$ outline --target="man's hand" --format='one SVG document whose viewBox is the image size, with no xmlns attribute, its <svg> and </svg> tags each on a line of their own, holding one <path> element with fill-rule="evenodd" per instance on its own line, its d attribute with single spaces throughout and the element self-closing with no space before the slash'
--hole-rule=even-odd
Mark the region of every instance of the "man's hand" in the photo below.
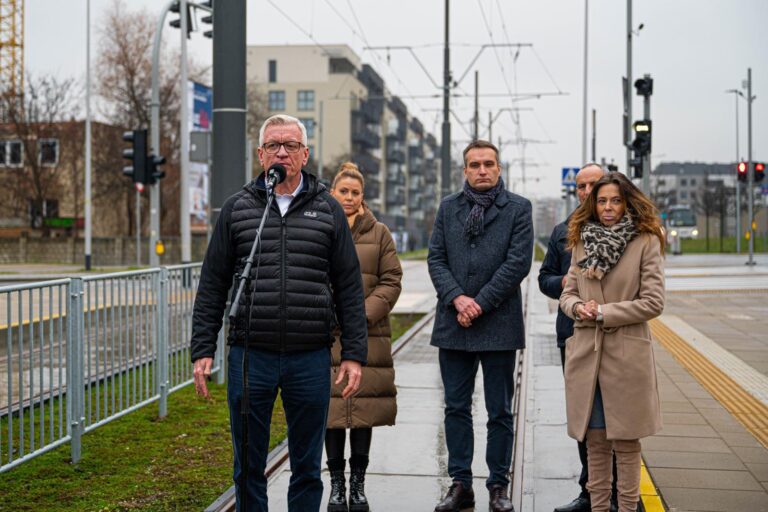
<svg viewBox="0 0 768 512">
<path fill-rule="evenodd" d="M 478 317 L 482 314 L 482 309 L 473 298 L 463 295 L 459 295 L 453 300 L 453 304 L 459 314 L 462 314 L 472 320 Z"/>
<path fill-rule="evenodd" d="M 362 368 L 359 362 L 352 360 L 345 360 L 341 362 L 337 378 L 335 382 L 336 385 L 341 384 L 346 375 L 348 378 L 348 382 L 342 393 L 342 398 L 347 399 L 358 390 L 361 380 Z"/>
<path fill-rule="evenodd" d="M 561 282 L 561 288 L 565 288 L 567 278 L 567 274 L 563 276 Z"/>
<path fill-rule="evenodd" d="M 210 380 L 211 373 L 211 369 L 213 365 L 213 358 L 209 357 L 203 357 L 195 361 L 193 374 L 194 378 L 195 390 L 197 394 L 206 398 L 210 397 L 208 389 L 206 384 L 206 380 Z"/>
<path fill-rule="evenodd" d="M 458 313 L 457 316 L 457 320 L 460 325 L 465 328 L 469 328 L 472 324 L 471 323 L 471 319 L 466 315 L 462 313 Z"/>
</svg>

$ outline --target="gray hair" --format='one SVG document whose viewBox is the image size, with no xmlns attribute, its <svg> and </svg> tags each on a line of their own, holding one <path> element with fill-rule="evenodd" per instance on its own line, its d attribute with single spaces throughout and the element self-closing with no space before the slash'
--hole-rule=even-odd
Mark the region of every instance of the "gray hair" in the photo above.
<svg viewBox="0 0 768 512">
<path fill-rule="evenodd" d="M 578 170 L 580 171 L 588 167 L 595 166 L 599 168 L 603 173 L 604 175 L 609 173 L 608 172 L 602 165 L 595 162 L 589 162 L 585 164 Z"/>
<path fill-rule="evenodd" d="M 306 128 L 302 122 L 299 119 L 289 115 L 283 114 L 277 114 L 266 119 L 262 125 L 259 132 L 259 146 L 264 145 L 264 134 L 267 127 L 274 125 L 287 125 L 294 124 L 298 126 L 301 132 L 301 142 L 306 148 L 308 145 L 308 140 Z"/>
</svg>

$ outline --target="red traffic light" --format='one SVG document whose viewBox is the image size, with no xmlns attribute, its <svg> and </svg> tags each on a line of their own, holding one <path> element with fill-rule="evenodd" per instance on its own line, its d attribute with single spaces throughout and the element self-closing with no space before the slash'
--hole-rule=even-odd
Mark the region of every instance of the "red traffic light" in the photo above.
<svg viewBox="0 0 768 512">
<path fill-rule="evenodd" d="M 761 163 L 755 163 L 755 170 L 758 172 L 764 172 L 765 168 L 765 164 Z"/>
<path fill-rule="evenodd" d="M 765 164 L 761 162 L 754 162 L 754 183 L 758 183 L 764 180 L 765 174 Z"/>
<path fill-rule="evenodd" d="M 747 163 L 745 162 L 739 162 L 737 166 L 737 170 L 740 175 L 746 175 L 747 171 Z"/>
</svg>

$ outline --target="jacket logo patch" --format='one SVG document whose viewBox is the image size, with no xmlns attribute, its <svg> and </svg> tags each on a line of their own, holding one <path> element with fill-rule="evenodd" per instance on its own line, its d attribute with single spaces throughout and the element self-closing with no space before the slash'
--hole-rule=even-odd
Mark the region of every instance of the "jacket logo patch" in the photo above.
<svg viewBox="0 0 768 512">
<path fill-rule="evenodd" d="M 314 218 L 318 217 L 317 216 L 317 212 L 313 211 L 305 211 L 304 214 L 304 216 Z"/>
</svg>

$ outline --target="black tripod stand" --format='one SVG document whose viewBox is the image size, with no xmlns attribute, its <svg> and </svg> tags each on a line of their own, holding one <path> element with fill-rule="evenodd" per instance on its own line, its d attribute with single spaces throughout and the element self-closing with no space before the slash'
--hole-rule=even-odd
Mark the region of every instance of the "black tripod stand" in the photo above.
<svg viewBox="0 0 768 512">
<path fill-rule="evenodd" d="M 248 315 L 245 327 L 245 338 L 243 346 L 242 373 L 242 392 L 240 413 L 241 417 L 240 474 L 239 488 L 240 506 L 241 511 L 248 512 L 248 494 L 247 490 L 249 434 L 248 421 L 249 406 L 248 385 L 248 350 L 251 316 L 255 286 L 258 275 L 252 277 L 251 272 L 257 250 L 260 246 L 262 233 L 274 199 L 274 187 L 285 179 L 286 171 L 281 164 L 273 164 L 267 172 L 265 181 L 267 198 L 266 204 L 251 250 L 242 273 L 238 276 L 239 284 L 229 314 L 230 325 L 234 324 L 240 307 L 240 300 L 244 290 L 249 288 Z"/>
</svg>

